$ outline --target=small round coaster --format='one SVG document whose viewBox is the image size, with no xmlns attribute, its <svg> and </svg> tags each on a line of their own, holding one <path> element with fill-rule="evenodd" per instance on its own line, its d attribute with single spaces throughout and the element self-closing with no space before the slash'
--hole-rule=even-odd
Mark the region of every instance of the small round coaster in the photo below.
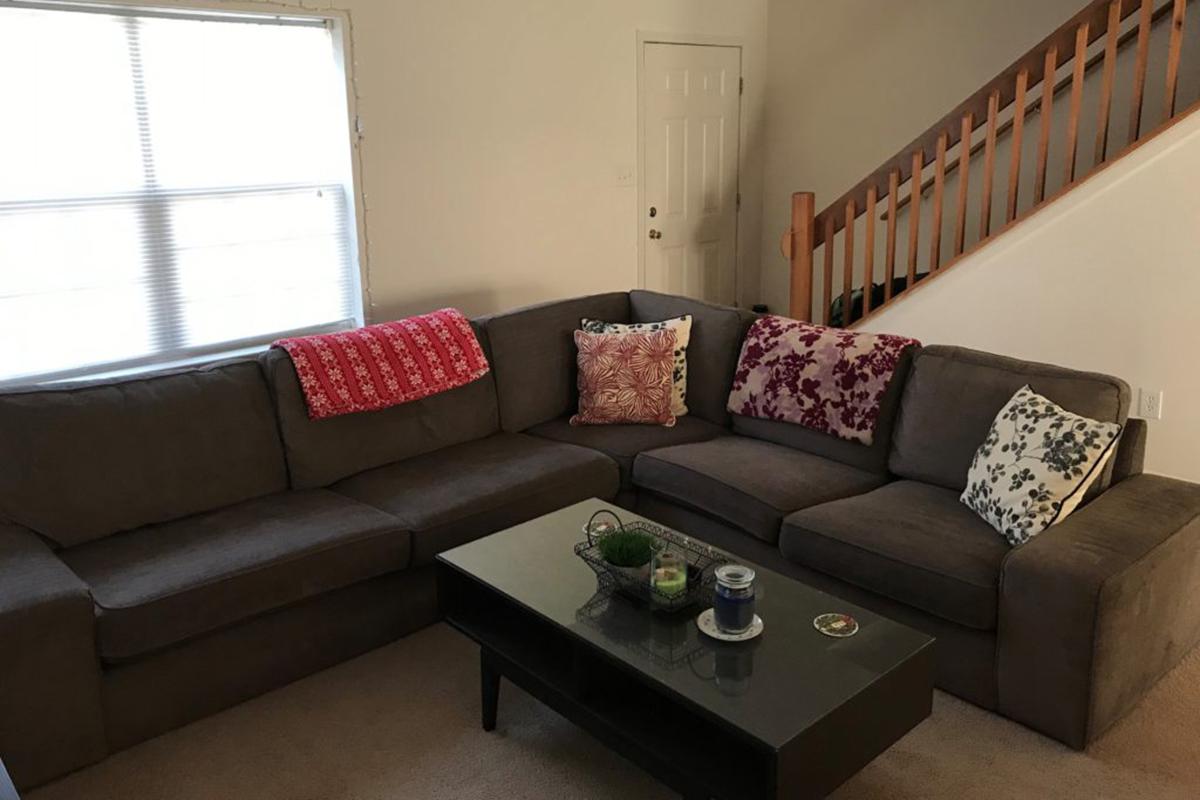
<svg viewBox="0 0 1200 800">
<path fill-rule="evenodd" d="M 856 620 L 847 614 L 835 613 L 826 613 L 816 617 L 813 622 L 815 628 L 822 634 L 836 638 L 845 638 L 855 635 L 859 630 L 859 626 Z"/>
<path fill-rule="evenodd" d="M 747 641 L 755 638 L 762 633 L 764 626 L 763 620 L 756 613 L 750 626 L 747 630 L 737 634 L 731 634 L 721 631 L 715 621 L 714 610 L 710 608 L 701 613 L 696 619 L 696 623 L 701 632 L 713 638 L 723 641 L 736 642 Z"/>
</svg>

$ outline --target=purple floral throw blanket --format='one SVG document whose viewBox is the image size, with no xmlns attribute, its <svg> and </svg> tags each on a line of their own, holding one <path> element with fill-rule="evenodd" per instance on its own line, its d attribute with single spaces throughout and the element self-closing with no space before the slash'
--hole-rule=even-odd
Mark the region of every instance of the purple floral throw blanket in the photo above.
<svg viewBox="0 0 1200 800">
<path fill-rule="evenodd" d="M 778 316 L 764 316 L 751 325 L 743 346 L 728 403 L 730 413 L 792 423 L 866 445 L 871 445 L 881 403 L 905 348 L 921 345 L 916 339 L 884 334 L 859 333 L 801 322 Z"/>
</svg>

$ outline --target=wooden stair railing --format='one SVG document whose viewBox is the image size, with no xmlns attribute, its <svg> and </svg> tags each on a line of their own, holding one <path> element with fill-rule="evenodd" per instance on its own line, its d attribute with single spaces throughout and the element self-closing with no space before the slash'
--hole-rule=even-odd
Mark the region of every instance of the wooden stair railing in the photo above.
<svg viewBox="0 0 1200 800">
<path fill-rule="evenodd" d="M 820 213 L 815 212 L 815 196 L 808 191 L 792 194 L 791 226 L 780 246 L 791 267 L 790 316 L 848 327 L 872 316 L 959 261 L 1200 107 L 1198 102 L 1176 112 L 1184 27 L 1189 0 L 1095 0 Z M 1168 21 L 1161 113 L 1147 131 L 1143 109 L 1153 31 Z M 1115 153 L 1110 133 L 1119 54 L 1134 46 L 1125 141 Z M 1080 127 L 1085 81 L 1098 68 L 1100 81 L 1095 135 L 1089 161 L 1080 162 Z M 1022 153 L 1027 117 L 1038 116 L 1032 191 L 1021 185 Z M 948 259 L 942 259 L 947 180 L 957 176 L 953 217 L 953 245 Z M 906 255 L 902 273 L 897 275 L 898 214 L 908 213 Z M 1001 225 L 993 230 L 993 197 L 998 174 L 1007 184 Z M 1065 134 L 1055 143 L 1054 109 L 1059 94 L 1067 92 Z M 1046 194 L 1051 152 L 1061 157 L 1062 180 L 1053 192 Z M 816 249 L 822 248 L 820 311 L 813 315 Z M 885 224 L 882 277 L 876 266 L 876 222 Z M 974 240 L 966 238 L 971 199 L 977 199 L 978 223 Z M 841 291 L 834 295 L 835 245 L 841 239 Z M 921 253 L 923 207 L 931 206 L 925 258 Z M 856 225 L 862 217 L 862 274 L 857 276 Z M 982 162 L 977 190 L 970 169 L 981 152 Z M 1007 165 L 998 165 L 1000 141 L 1007 142 Z M 840 295 L 841 318 L 833 318 L 834 299 Z M 1104 40 L 1098 52 L 1088 57 L 1089 45 Z M 861 293 L 859 309 L 852 301 Z M 1069 69 L 1060 82 L 1056 75 Z M 999 118 L 1011 108 L 1009 119 Z"/>
</svg>

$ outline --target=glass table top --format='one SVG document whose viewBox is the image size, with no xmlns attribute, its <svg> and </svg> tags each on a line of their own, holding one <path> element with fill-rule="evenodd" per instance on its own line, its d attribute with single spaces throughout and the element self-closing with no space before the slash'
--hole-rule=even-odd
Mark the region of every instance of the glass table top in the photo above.
<svg viewBox="0 0 1200 800">
<path fill-rule="evenodd" d="M 752 564 L 757 574 L 757 612 L 764 622 L 764 631 L 756 640 L 740 643 L 717 642 L 699 631 L 694 618 L 711 603 L 673 614 L 652 611 L 618 594 L 598 591 L 597 575 L 572 550 L 584 537 L 582 527 L 596 510 L 611 509 L 625 522 L 647 519 L 593 498 L 442 553 L 438 559 L 641 673 L 647 679 L 763 743 L 777 749 L 881 677 L 933 643 L 933 638 L 760 566 L 731 556 L 732 560 Z M 816 631 L 813 618 L 831 612 L 851 614 L 861 626 L 857 635 L 839 640 Z"/>
</svg>

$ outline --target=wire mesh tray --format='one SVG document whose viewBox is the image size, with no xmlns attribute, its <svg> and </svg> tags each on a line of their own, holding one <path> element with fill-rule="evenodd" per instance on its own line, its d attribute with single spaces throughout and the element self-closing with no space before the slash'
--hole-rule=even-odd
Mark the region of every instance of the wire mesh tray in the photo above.
<svg viewBox="0 0 1200 800">
<path fill-rule="evenodd" d="M 593 515 L 584 528 L 586 539 L 575 546 L 573 551 L 597 574 L 602 588 L 609 587 L 631 598 L 645 603 L 655 610 L 676 611 L 710 599 L 715 583 L 715 568 L 729 562 L 724 553 L 667 528 L 644 521 L 625 523 L 613 512 L 604 510 Z M 645 533 L 655 540 L 655 550 L 670 549 L 686 561 L 688 573 L 686 587 L 683 591 L 668 593 L 651 584 L 649 564 L 639 567 L 621 567 L 610 564 L 602 557 L 599 542 L 615 530 Z M 595 534 L 594 521 L 600 514 L 607 514 L 617 521 L 617 528 Z"/>
<path fill-rule="evenodd" d="M 639 614 L 632 622 L 629 615 L 623 612 L 630 602 L 619 593 L 608 577 L 601 576 L 596 594 L 576 612 L 576 619 L 602 633 L 611 641 L 662 669 L 673 670 L 688 666 L 713 650 L 690 620 L 671 614 Z"/>
</svg>

